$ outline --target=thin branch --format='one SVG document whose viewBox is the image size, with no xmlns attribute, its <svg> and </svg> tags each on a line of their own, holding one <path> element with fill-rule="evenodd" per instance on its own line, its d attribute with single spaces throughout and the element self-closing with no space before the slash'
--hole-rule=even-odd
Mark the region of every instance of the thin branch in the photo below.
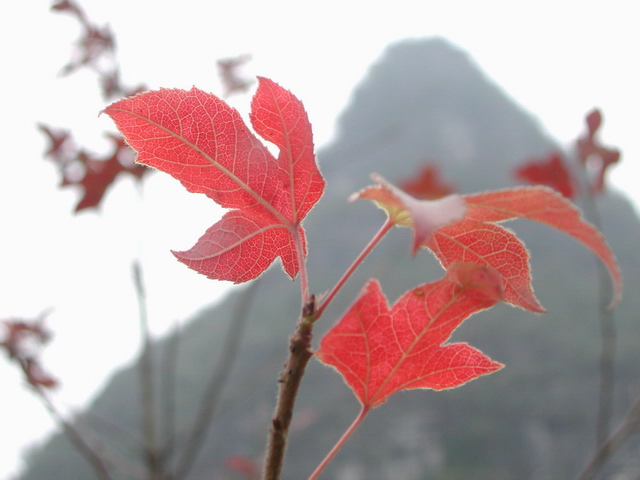
<svg viewBox="0 0 640 480">
<path fill-rule="evenodd" d="M 359 426 L 369 412 L 369 407 L 363 406 L 360 412 L 356 418 L 344 433 L 342 436 L 310 476 L 308 480 L 315 480 L 346 442 Z"/>
<path fill-rule="evenodd" d="M 180 327 L 177 323 L 172 333 L 168 338 L 163 352 L 162 359 L 161 373 L 162 379 L 162 393 L 161 397 L 162 403 L 163 430 L 162 453 L 164 459 L 170 458 L 174 452 L 176 435 L 175 431 L 176 383 L 176 370 L 178 359 L 179 348 L 181 337 Z"/>
<path fill-rule="evenodd" d="M 144 445 L 144 459 L 148 469 L 148 479 L 157 480 L 162 477 L 162 461 L 157 443 L 154 385 L 153 386 L 154 374 L 152 352 L 152 345 L 148 325 L 148 319 L 146 307 L 146 298 L 140 265 L 138 261 L 134 261 L 132 266 L 134 282 L 139 306 L 139 318 L 142 349 L 138 363 L 143 419 Z"/>
<path fill-rule="evenodd" d="M 278 378 L 279 389 L 276 407 L 269 431 L 263 476 L 263 480 L 279 480 L 285 455 L 288 434 L 293 412 L 296 397 L 306 366 L 313 355 L 311 347 L 312 327 L 315 317 L 315 307 L 313 298 L 303 309 L 303 314 L 298 322 L 296 332 L 290 337 L 289 356 Z"/>
<path fill-rule="evenodd" d="M 295 229 L 292 233 L 294 237 L 296 249 L 296 255 L 299 268 L 301 291 L 301 298 L 302 308 L 309 300 L 310 295 L 309 291 L 308 276 L 306 265 L 306 259 L 299 230 Z"/>
<path fill-rule="evenodd" d="M 338 281 L 326 295 L 322 300 L 321 304 L 316 311 L 316 319 L 319 318 L 338 292 L 344 285 L 350 277 L 380 241 L 395 224 L 388 218 L 383 225 L 349 267 Z"/>
<path fill-rule="evenodd" d="M 195 419 L 181 457 L 173 475 L 168 476 L 172 480 L 178 480 L 185 477 L 193 466 L 195 459 L 202 449 L 206 435 L 209 429 L 230 373 L 235 362 L 248 317 L 248 312 L 260 281 L 258 278 L 238 297 L 235 311 L 230 321 L 230 327 L 216 366 L 205 390 L 198 414 Z"/>
<path fill-rule="evenodd" d="M 600 261 L 596 258 L 598 272 L 599 298 L 598 303 L 601 337 L 601 350 L 599 364 L 599 375 L 600 379 L 599 400 L 596 427 L 596 445 L 601 445 L 609 434 L 611 421 L 613 414 L 615 387 L 616 330 L 615 316 L 608 306 L 611 297 L 612 285 L 608 273 Z M 588 179 L 586 167 L 578 161 L 578 177 L 581 184 L 582 196 L 585 218 L 595 226 L 598 230 L 602 232 L 602 224 L 592 188 Z"/>
<path fill-rule="evenodd" d="M 62 427 L 67 436 L 77 449 L 85 458 L 93 468 L 100 478 L 104 480 L 113 480 L 102 457 L 95 452 L 84 439 L 83 437 L 71 422 L 67 421 L 61 413 L 57 409 L 46 393 L 42 388 L 36 388 L 36 391 L 47 409 L 50 413 Z"/>
<path fill-rule="evenodd" d="M 576 478 L 576 480 L 589 480 L 594 478 L 605 462 L 614 452 L 625 439 L 636 429 L 640 428 L 640 397 L 638 397 L 633 405 L 615 430 L 600 447 L 580 474 Z"/>
</svg>

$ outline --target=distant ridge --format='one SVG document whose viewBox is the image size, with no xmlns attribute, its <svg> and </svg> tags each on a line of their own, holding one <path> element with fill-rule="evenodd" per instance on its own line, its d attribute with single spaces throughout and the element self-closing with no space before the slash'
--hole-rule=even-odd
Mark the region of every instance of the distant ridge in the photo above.
<svg viewBox="0 0 640 480">
<path fill-rule="evenodd" d="M 516 223 L 515 228 L 531 248 L 535 291 L 550 314 L 538 317 L 504 305 L 471 318 L 454 337 L 470 343 L 507 366 L 503 371 L 448 392 L 417 391 L 402 394 L 373 412 L 327 470 L 324 478 L 336 480 L 448 480 L 452 479 L 493 480 L 573 478 L 593 448 L 598 381 L 599 329 L 596 316 L 597 292 L 595 261 L 585 249 L 561 235 L 541 227 Z M 320 168 L 328 179 L 327 194 L 306 220 L 310 251 L 309 262 L 311 289 L 319 293 L 330 287 L 379 226 L 384 215 L 366 202 L 347 203 L 346 196 L 368 184 L 372 170 L 393 181 L 413 175 L 427 160 L 437 163 L 446 181 L 455 185 L 461 193 L 513 186 L 512 167 L 557 147 L 532 117 L 512 102 L 463 51 L 440 38 L 402 40 L 389 46 L 355 89 L 348 106 L 339 118 L 336 139 L 319 153 Z M 286 336 L 291 333 L 299 309 L 298 288 L 275 267 L 265 274 L 251 303 L 247 331 L 204 454 L 199 457 L 188 480 L 235 478 L 224 465 L 231 454 L 260 459 L 274 401 L 277 374 L 286 355 Z M 358 403 L 334 372 L 312 361 L 303 383 L 283 479 L 306 478 L 357 413 Z M 204 308 L 184 326 L 176 370 L 177 441 L 179 446 L 197 409 L 197 401 L 220 352 L 237 302 L 246 301 L 239 290 L 219 305 Z M 347 307 L 368 277 L 379 276 L 390 300 L 414 284 L 441 276 L 442 268 L 426 252 L 410 259 L 408 230 L 397 230 L 374 252 L 317 326 L 317 337 Z M 140 419 L 135 369 L 127 368 L 115 373 L 107 386 L 88 409 L 83 422 L 110 435 L 105 450 L 136 465 L 139 460 Z M 640 285 L 640 260 L 636 238 L 640 238 L 640 224 L 627 200 L 610 193 L 601 204 L 607 238 L 620 260 L 628 292 Z M 616 314 L 620 337 L 617 386 L 617 414 L 628 406 L 628 392 L 637 379 L 640 356 L 637 347 L 639 295 L 627 294 Z M 85 463 L 59 434 L 29 454 L 29 464 L 21 480 L 95 478 Z M 629 472 L 629 479 L 638 477 L 637 444 L 631 444 L 611 462 L 611 472 Z M 160 358 L 170 339 L 162 339 L 156 347 Z M 123 473 L 115 478 L 136 478 Z"/>
<path fill-rule="evenodd" d="M 348 107 L 338 120 L 336 141 L 322 153 L 323 165 L 332 165 L 344 155 L 349 162 L 341 167 L 360 174 L 351 176 L 354 182 L 360 182 L 360 175 L 367 176 L 373 165 L 379 166 L 392 178 L 404 178 L 413 174 L 427 159 L 439 163 L 446 177 L 455 180 L 461 193 L 491 188 L 503 188 L 514 183 L 506 166 L 514 166 L 530 155 L 542 155 L 555 146 L 554 142 L 543 133 L 539 124 L 515 105 L 498 86 L 485 76 L 468 54 L 441 38 L 404 40 L 390 45 L 379 60 L 371 67 L 365 79 L 355 90 Z M 485 174 L 481 181 L 476 181 L 477 175 L 468 175 L 469 171 L 484 170 L 488 167 L 495 177 L 490 179 Z"/>
</svg>

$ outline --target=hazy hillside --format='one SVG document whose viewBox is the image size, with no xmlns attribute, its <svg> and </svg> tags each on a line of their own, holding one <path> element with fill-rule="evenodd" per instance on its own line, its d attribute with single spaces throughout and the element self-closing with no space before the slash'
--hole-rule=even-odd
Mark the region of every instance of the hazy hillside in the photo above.
<svg viewBox="0 0 640 480">
<path fill-rule="evenodd" d="M 565 479 L 576 474 L 593 448 L 598 387 L 599 324 L 595 260 L 583 247 L 562 235 L 539 225 L 511 224 L 531 249 L 535 291 L 549 313 L 539 317 L 503 305 L 470 319 L 453 338 L 466 341 L 507 365 L 502 371 L 448 392 L 417 391 L 400 394 L 372 413 L 358 433 L 352 437 L 322 478 L 339 480 L 500 479 Z M 318 293 L 328 289 L 381 224 L 384 215 L 367 201 L 348 205 L 345 197 L 369 183 L 369 173 L 375 171 L 393 181 L 413 175 L 427 160 L 437 161 L 444 177 L 462 193 L 516 185 L 509 172 L 529 157 L 544 154 L 556 147 L 536 122 L 484 76 L 468 56 L 441 39 L 403 41 L 389 47 L 357 88 L 339 121 L 339 132 L 334 143 L 319 151 L 319 165 L 328 182 L 326 197 L 308 216 L 310 288 Z M 200 457 L 189 479 L 236 478 L 225 469 L 225 459 L 235 454 L 260 459 L 274 401 L 277 374 L 286 355 L 287 335 L 293 331 L 299 303 L 297 283 L 291 284 L 276 266 L 264 276 L 250 305 L 248 326 L 205 452 Z M 312 362 L 302 388 L 284 476 L 285 480 L 307 477 L 358 412 L 358 403 L 334 371 Z M 611 193 L 600 203 L 605 233 L 622 264 L 626 293 L 618 312 L 619 338 L 616 399 L 618 416 L 626 409 L 639 376 L 640 354 L 638 345 L 640 298 L 633 293 L 640 283 L 640 224 L 627 200 Z M 178 445 L 196 412 L 198 398 L 220 354 L 236 302 L 247 302 L 240 290 L 220 305 L 203 309 L 186 325 L 179 342 L 176 394 Z M 410 231 L 397 230 L 378 248 L 328 311 L 317 329 L 318 337 L 350 303 L 368 276 L 378 276 L 391 302 L 411 285 L 441 276 L 441 267 L 425 251 L 412 260 L 408 254 Z M 109 435 L 106 450 L 137 462 L 140 418 L 135 371 L 126 369 L 115 373 L 109 385 L 89 408 L 84 422 Z M 20 478 L 26 480 L 95 478 L 84 462 L 59 434 L 29 457 L 29 467 Z M 638 456 L 621 453 L 612 461 L 611 470 L 640 476 Z M 166 350 L 167 339 L 158 344 L 157 355 Z M 638 450 L 638 441 L 627 448 Z"/>
</svg>

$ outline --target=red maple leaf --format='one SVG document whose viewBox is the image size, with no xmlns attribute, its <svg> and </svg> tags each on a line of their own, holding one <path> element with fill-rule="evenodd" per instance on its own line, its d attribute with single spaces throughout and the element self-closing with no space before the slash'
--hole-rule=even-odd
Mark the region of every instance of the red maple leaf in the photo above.
<svg viewBox="0 0 640 480">
<path fill-rule="evenodd" d="M 301 102 L 289 92 L 270 80 L 259 77 L 259 86 L 252 102 L 251 122 L 256 132 L 281 150 L 277 158 L 250 132 L 237 111 L 215 96 L 194 88 L 189 91 L 171 89 L 149 92 L 115 102 L 104 111 L 111 116 L 131 147 L 138 152 L 136 161 L 171 174 L 191 192 L 203 193 L 230 211 L 206 232 L 189 251 L 174 253 L 179 260 L 200 273 L 212 278 L 240 283 L 256 278 L 279 256 L 287 274 L 293 278 L 299 272 L 299 262 L 306 253 L 304 230 L 300 223 L 322 195 L 325 183 L 316 166 L 310 124 Z"/>
<path fill-rule="evenodd" d="M 33 320 L 14 319 L 0 320 L 5 330 L 4 337 L 0 343 L 0 348 L 6 351 L 10 359 L 19 365 L 23 372 L 28 383 L 38 390 L 42 388 L 53 388 L 57 386 L 58 382 L 42 368 L 37 357 L 37 348 L 47 343 L 51 338 L 51 334 L 44 326 L 44 317 Z"/>
<path fill-rule="evenodd" d="M 421 170 L 416 178 L 408 179 L 399 184 L 399 188 L 417 199 L 432 200 L 438 199 L 449 195 L 455 193 L 455 189 L 445 183 L 440 179 L 437 167 L 433 165 L 427 165 Z"/>
<path fill-rule="evenodd" d="M 577 140 L 577 148 L 579 160 L 591 170 L 592 176 L 592 183 L 591 188 L 594 193 L 602 193 L 604 187 L 606 171 L 613 165 L 619 161 L 621 155 L 618 149 L 603 146 L 596 137 L 597 132 L 602 123 L 602 115 L 598 109 L 595 109 L 586 116 L 587 131 L 585 135 Z"/>
<path fill-rule="evenodd" d="M 350 197 L 351 201 L 362 198 L 366 198 L 375 201 L 378 206 L 387 212 L 389 217 L 395 225 L 414 228 L 414 240 L 411 253 L 415 254 L 418 250 L 433 234 L 437 229 L 465 217 L 466 207 L 462 198 L 458 195 L 452 195 L 434 200 L 419 200 L 401 190 L 377 174 L 370 175 L 379 185 L 372 187 L 368 187 Z"/>
<path fill-rule="evenodd" d="M 548 186 L 559 192 L 564 196 L 571 199 L 575 197 L 575 191 L 572 176 L 565 163 L 560 153 L 553 153 L 548 158 L 532 160 L 520 167 L 515 172 L 515 176 L 520 179 L 532 184 L 536 184 Z"/>
<path fill-rule="evenodd" d="M 547 187 L 526 187 L 462 196 L 464 207 L 462 214 L 455 195 L 434 202 L 414 199 L 397 189 L 381 178 L 373 176 L 378 185 L 368 187 L 357 193 L 353 198 L 365 198 L 373 200 L 386 211 L 391 221 L 397 226 L 408 226 L 414 229 L 414 251 L 421 246 L 430 248 L 445 268 L 456 262 L 472 262 L 487 266 L 501 275 L 505 283 L 504 302 L 535 312 L 545 312 L 532 291 L 528 251 L 515 234 L 496 223 L 518 218 L 528 219 L 545 224 L 566 233 L 582 243 L 600 258 L 610 272 L 614 285 L 614 297 L 610 309 L 620 300 L 622 289 L 621 278 L 617 262 L 607 243 L 597 229 L 582 218 L 578 210 L 567 199 Z"/>
<path fill-rule="evenodd" d="M 464 343 L 445 344 L 455 329 L 472 314 L 490 307 L 502 298 L 501 278 L 487 267 L 471 263 L 451 264 L 447 277 L 440 280 L 415 287 L 407 292 L 390 308 L 377 280 L 370 280 L 352 306 L 321 340 L 315 356 L 322 362 L 335 368 L 342 376 L 365 408 L 373 408 L 383 403 L 392 395 L 402 390 L 424 388 L 439 390 L 457 387 L 475 378 L 501 369 L 503 365 L 490 359 L 478 350 Z"/>
<path fill-rule="evenodd" d="M 70 132 L 66 130 L 58 129 L 55 130 L 43 124 L 38 124 L 38 128 L 47 136 L 50 142 L 50 146 L 45 153 L 45 157 L 50 157 L 55 162 L 61 165 L 67 164 L 72 158 L 76 149 L 71 138 Z"/>
<path fill-rule="evenodd" d="M 44 125 L 39 125 L 40 129 L 49 137 L 51 144 L 45 155 L 55 163 L 60 171 L 62 178 L 60 186 L 77 186 L 83 191 L 82 196 L 75 208 L 76 213 L 85 209 L 98 207 L 108 189 L 118 177 L 124 174 L 128 174 L 139 180 L 152 171 L 142 166 L 138 165 L 132 162 L 130 150 L 120 135 L 106 134 L 112 144 L 112 151 L 101 158 L 77 147 L 66 130 L 54 130 Z"/>
</svg>

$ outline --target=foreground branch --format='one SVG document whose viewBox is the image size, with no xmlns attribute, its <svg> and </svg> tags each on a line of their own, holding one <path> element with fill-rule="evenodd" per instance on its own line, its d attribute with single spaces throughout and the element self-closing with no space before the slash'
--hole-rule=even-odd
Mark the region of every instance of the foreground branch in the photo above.
<svg viewBox="0 0 640 480">
<path fill-rule="evenodd" d="M 305 305 L 295 333 L 290 337 L 289 356 L 279 376 L 279 388 L 277 404 L 270 428 L 263 476 L 263 480 L 279 480 L 281 472 L 286 448 L 287 439 L 297 392 L 307 364 L 313 355 L 311 348 L 312 326 L 315 319 L 315 302 L 312 295 L 310 302 Z"/>
</svg>

